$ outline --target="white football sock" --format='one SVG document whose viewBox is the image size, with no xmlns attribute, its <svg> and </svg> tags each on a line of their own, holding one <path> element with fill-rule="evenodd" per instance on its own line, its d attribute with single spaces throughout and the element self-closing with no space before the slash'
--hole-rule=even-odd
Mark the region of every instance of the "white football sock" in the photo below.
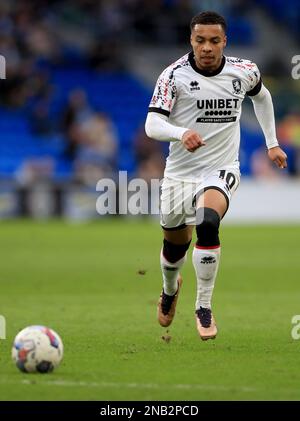
<svg viewBox="0 0 300 421">
<path fill-rule="evenodd" d="M 214 286 L 219 264 L 220 256 L 220 247 L 210 249 L 208 248 L 206 249 L 198 248 L 195 245 L 193 252 L 193 264 L 195 269 L 197 280 L 197 291 L 196 306 L 196 310 L 200 308 L 200 306 L 206 308 L 211 308 L 211 302 Z"/>
<path fill-rule="evenodd" d="M 160 255 L 160 260 L 163 279 L 163 289 L 166 295 L 173 295 L 177 292 L 178 286 L 177 282 L 179 274 L 179 271 L 182 266 L 186 260 L 186 258 L 187 254 L 175 263 L 171 263 L 164 257 L 163 253 L 162 249 Z"/>
</svg>

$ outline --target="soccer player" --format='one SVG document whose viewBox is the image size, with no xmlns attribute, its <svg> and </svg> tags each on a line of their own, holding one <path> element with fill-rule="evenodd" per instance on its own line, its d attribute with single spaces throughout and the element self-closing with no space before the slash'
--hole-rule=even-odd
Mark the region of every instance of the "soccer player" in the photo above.
<svg viewBox="0 0 300 421">
<path fill-rule="evenodd" d="M 262 82 L 257 65 L 249 60 L 224 56 L 223 52 L 226 45 L 226 23 L 223 17 L 214 12 L 203 12 L 193 18 L 190 25 L 191 31 L 190 39 L 192 51 L 179 59 L 164 70 L 158 79 L 149 108 L 145 126 L 146 134 L 157 141 L 170 141 L 169 154 L 166 164 L 160 199 L 160 215 L 164 238 L 160 258 L 163 282 L 163 288 L 158 304 L 158 320 L 161 326 L 166 327 L 170 325 L 174 317 L 179 292 L 182 285 L 180 270 L 186 259 L 186 254 L 192 238 L 192 229 L 196 227 L 197 240 L 193 250 L 193 263 L 197 280 L 197 291 L 195 316 L 197 329 L 201 338 L 205 340 L 215 338 L 217 334 L 217 328 L 211 309 L 212 296 L 220 259 L 219 225 L 228 208 L 232 195 L 239 185 L 240 175 L 239 167 L 240 119 L 242 103 L 246 95 L 251 98 L 256 116 L 264 134 L 268 157 L 280 168 L 287 168 L 287 156 L 279 146 L 276 136 L 273 106 L 271 95 Z"/>
</svg>

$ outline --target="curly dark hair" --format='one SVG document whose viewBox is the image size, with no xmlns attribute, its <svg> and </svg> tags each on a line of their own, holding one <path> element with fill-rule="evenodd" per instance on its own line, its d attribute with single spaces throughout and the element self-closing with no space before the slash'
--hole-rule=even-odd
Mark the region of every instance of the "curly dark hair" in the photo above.
<svg viewBox="0 0 300 421">
<path fill-rule="evenodd" d="M 215 12 L 211 11 L 207 11 L 198 14 L 192 18 L 190 25 L 191 32 L 194 29 L 195 25 L 200 24 L 207 25 L 216 24 L 220 24 L 222 27 L 225 33 L 226 33 L 227 27 L 226 21 L 225 21 L 224 17 Z"/>
</svg>

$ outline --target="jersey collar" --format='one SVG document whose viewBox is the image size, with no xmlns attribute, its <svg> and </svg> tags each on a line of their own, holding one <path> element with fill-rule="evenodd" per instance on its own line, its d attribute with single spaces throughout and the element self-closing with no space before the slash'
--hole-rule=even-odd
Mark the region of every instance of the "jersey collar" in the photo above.
<svg viewBox="0 0 300 421">
<path fill-rule="evenodd" d="M 196 64 L 193 51 L 192 50 L 189 54 L 188 58 L 191 65 L 194 70 L 198 73 L 206 77 L 216 76 L 217 75 L 222 71 L 226 61 L 225 56 L 222 57 L 222 60 L 220 65 L 217 69 L 212 72 L 207 72 L 209 71 L 199 69 Z"/>
</svg>

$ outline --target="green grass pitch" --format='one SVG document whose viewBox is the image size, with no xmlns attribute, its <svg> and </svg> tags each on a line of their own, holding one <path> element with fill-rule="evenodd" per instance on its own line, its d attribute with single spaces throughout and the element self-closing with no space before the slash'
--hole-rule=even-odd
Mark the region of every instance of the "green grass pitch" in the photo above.
<svg viewBox="0 0 300 421">
<path fill-rule="evenodd" d="M 182 272 L 184 281 L 175 319 L 169 331 L 172 340 L 168 343 L 160 338 L 167 332 L 156 322 L 156 304 L 161 288 L 161 280 L 158 256 L 161 244 L 161 235 L 158 222 L 142 220 L 103 219 L 95 223 L 73 225 L 55 221 L 35 223 L 29 221 L 1 222 L 0 313 L 7 318 L 7 340 L 0 340 L 0 400 L 269 400 L 300 400 L 300 340 L 292 340 L 291 333 L 293 315 L 300 314 L 299 284 L 300 262 L 300 226 L 275 227 L 257 226 L 223 226 L 221 230 L 222 252 L 221 264 L 214 295 L 213 308 L 220 332 L 215 341 L 202 342 L 198 337 L 194 321 L 195 280 L 190 251 L 188 260 Z M 61 334 L 65 347 L 65 355 L 61 366 L 51 374 L 25 374 L 18 371 L 10 358 L 12 341 L 19 330 L 30 324 L 46 324 Z"/>
</svg>

